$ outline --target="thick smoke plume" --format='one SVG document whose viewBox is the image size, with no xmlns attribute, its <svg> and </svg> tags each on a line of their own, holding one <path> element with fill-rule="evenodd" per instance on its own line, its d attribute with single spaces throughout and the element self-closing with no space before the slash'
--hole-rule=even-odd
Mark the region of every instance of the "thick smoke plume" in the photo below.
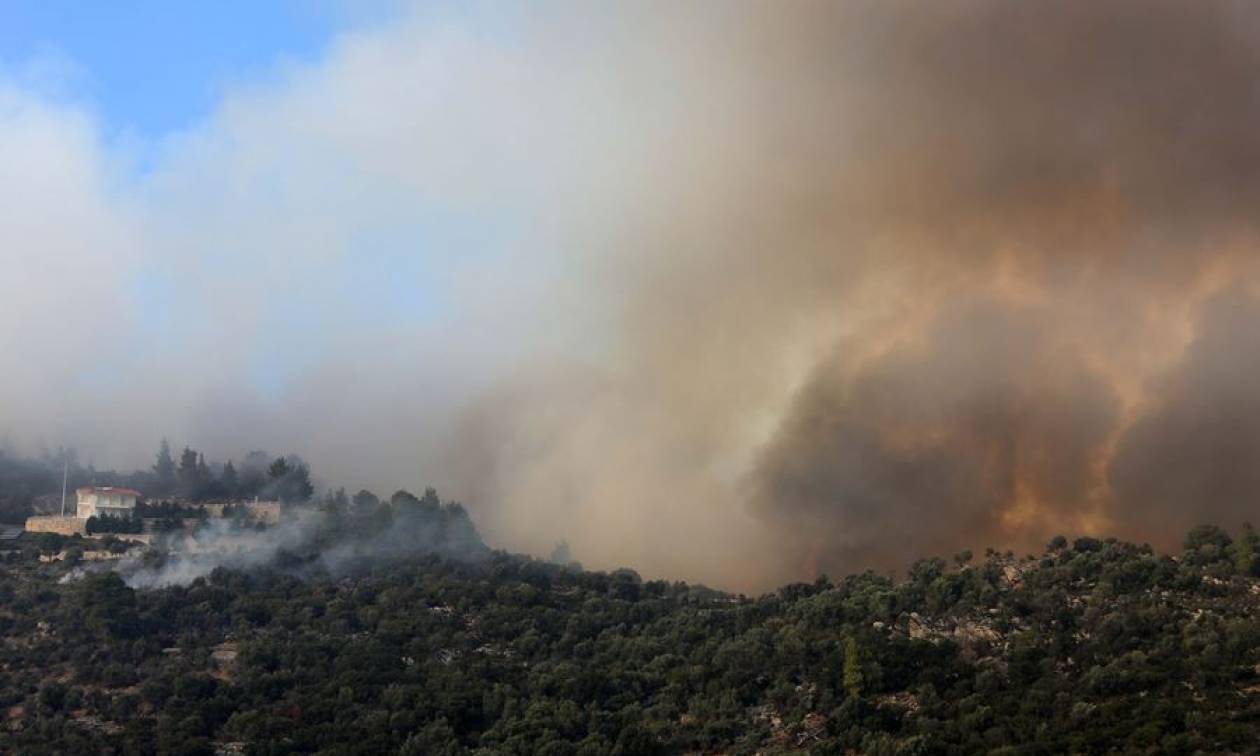
<svg viewBox="0 0 1260 756">
<path fill-rule="evenodd" d="M 206 448 L 295 447 L 339 484 L 395 487 L 430 481 L 468 503 L 492 543 L 542 553 L 564 537 L 588 566 L 624 565 L 736 587 L 758 587 L 824 570 L 901 566 L 910 557 L 977 546 L 1030 547 L 1058 531 L 1112 533 L 1170 545 L 1190 523 L 1211 519 L 1229 527 L 1256 513 L 1260 396 L 1253 387 L 1260 317 L 1255 209 L 1260 195 L 1260 8 L 1242 2 L 968 2 L 563 4 L 418 9 L 390 24 L 345 35 L 318 65 L 285 70 L 266 86 L 232 93 L 211 120 L 164 145 L 151 173 L 122 182 L 82 112 L 0 86 L 0 149 L 42 181 L 0 180 L 1 295 L 19 314 L 0 328 L 0 348 L 25 358 L 0 386 L 4 426 L 18 443 L 56 444 L 63 435 L 110 460 L 138 461 L 164 432 Z M 73 305 L 103 290 L 136 292 L 107 316 Z"/>
</svg>

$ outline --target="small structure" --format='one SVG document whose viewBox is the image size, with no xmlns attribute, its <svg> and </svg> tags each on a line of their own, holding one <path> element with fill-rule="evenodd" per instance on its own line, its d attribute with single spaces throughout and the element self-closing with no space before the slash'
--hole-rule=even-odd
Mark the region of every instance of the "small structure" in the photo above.
<svg viewBox="0 0 1260 756">
<path fill-rule="evenodd" d="M 77 489 L 77 517 L 84 520 L 91 517 L 106 517 L 131 518 L 135 510 L 137 498 L 141 495 L 139 491 L 127 488 L 87 486 Z"/>
</svg>

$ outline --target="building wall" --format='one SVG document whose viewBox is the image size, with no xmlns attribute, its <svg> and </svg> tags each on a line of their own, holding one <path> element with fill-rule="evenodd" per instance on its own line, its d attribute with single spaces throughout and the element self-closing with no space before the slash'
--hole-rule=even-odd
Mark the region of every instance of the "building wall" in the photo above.
<svg viewBox="0 0 1260 756">
<path fill-rule="evenodd" d="M 211 517 L 223 517 L 225 508 L 229 507 L 237 511 L 246 511 L 251 519 L 268 524 L 275 524 L 279 522 L 281 517 L 282 505 L 277 501 L 247 501 L 243 502 L 216 502 L 206 503 L 201 505 Z"/>
<path fill-rule="evenodd" d="M 136 503 L 136 497 L 128 495 L 115 493 L 89 492 L 91 493 L 79 492 L 78 496 L 77 513 L 78 517 L 84 519 L 94 516 L 100 517 L 105 516 L 120 517 L 124 518 L 132 516 Z"/>
<path fill-rule="evenodd" d="M 217 518 L 223 517 L 224 508 L 232 505 L 230 503 L 222 502 L 210 502 L 201 505 L 209 516 Z"/>
<path fill-rule="evenodd" d="M 57 516 L 34 516 L 27 519 L 25 527 L 28 532 L 46 532 L 64 535 L 86 534 L 86 519 L 70 516 L 65 517 Z"/>
</svg>

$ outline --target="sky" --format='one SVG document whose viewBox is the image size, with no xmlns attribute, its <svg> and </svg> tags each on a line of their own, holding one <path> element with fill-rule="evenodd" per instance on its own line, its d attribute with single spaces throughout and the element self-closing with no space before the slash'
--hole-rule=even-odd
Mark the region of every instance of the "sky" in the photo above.
<svg viewBox="0 0 1260 756">
<path fill-rule="evenodd" d="M 466 504 L 492 544 L 544 556 L 563 538 L 582 563 L 747 590 L 987 546 L 1034 550 L 1056 533 L 1124 536 L 1170 548 L 1199 521 L 1234 528 L 1258 515 L 1260 269 L 1254 208 L 1260 197 L 1260 10 L 1234 0 L 1079 3 L 746 2 L 395 2 L 200 3 L 195 17 L 169 3 L 113 3 L 109 17 L 84 15 L 69 3 L 4 4 L 0 38 L 0 375 L 0 448 L 32 454 L 66 445 L 100 467 L 148 466 L 162 437 L 223 462 L 257 448 L 306 457 L 322 484 L 388 493 L 431 485 Z"/>
<path fill-rule="evenodd" d="M 230 86 L 270 75 L 283 62 L 317 60 L 337 31 L 351 25 L 379 22 L 388 16 L 389 5 L 379 2 L 345 4 L 328 0 L 246 2 L 241 0 L 201 3 L 173 3 L 156 0 L 123 0 L 107 3 L 88 3 L 71 0 L 6 0 L 0 6 L 0 60 L 5 68 L 48 94 L 88 103 L 108 134 L 151 141 L 186 128 L 209 115 Z"/>
<path fill-rule="evenodd" d="M 129 0 L 109 4 L 66 1 L 36 2 L 14 0 L 4 3 L 0 28 L 0 72 L 50 101 L 73 104 L 94 118 L 100 139 L 114 148 L 131 173 L 150 170 L 163 143 L 209 117 L 229 90 L 280 75 L 286 68 L 318 60 L 338 31 L 386 22 L 397 5 L 382 1 L 343 3 L 336 0 L 188 3 Z M 130 285 L 136 297 L 143 301 L 150 338 L 162 339 L 174 336 L 166 316 L 176 295 L 159 271 L 139 270 Z M 398 281 L 420 276 L 405 257 L 394 256 L 391 274 L 383 275 L 370 258 L 355 269 L 367 285 L 399 286 Z M 282 392 L 288 369 L 263 364 L 249 371 L 260 391 Z M 286 344 L 288 362 L 299 367 L 309 347 Z M 84 374 L 87 383 L 111 380 L 109 370 L 91 369 Z M 364 256 L 386 262 L 389 253 L 372 249 Z M 292 321 L 300 313 L 281 313 L 278 318 Z"/>
</svg>

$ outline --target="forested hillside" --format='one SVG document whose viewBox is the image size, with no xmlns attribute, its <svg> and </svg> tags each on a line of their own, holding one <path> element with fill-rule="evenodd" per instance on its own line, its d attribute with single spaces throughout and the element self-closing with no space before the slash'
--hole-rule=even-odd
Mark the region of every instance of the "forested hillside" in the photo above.
<svg viewBox="0 0 1260 756">
<path fill-rule="evenodd" d="M 21 753 L 630 754 L 678 753 L 1253 752 L 1260 732 L 1260 583 L 1256 579 L 1256 535 L 1247 528 L 1237 540 L 1208 526 L 1190 533 L 1184 553 L 1170 557 L 1118 540 L 1054 540 L 1039 558 L 994 553 L 917 561 L 900 580 L 870 573 L 789 586 L 754 599 L 685 584 L 642 580 L 633 571 L 591 572 L 488 550 L 455 557 L 412 554 L 346 564 L 335 573 L 300 549 L 283 552 L 271 565 L 244 571 L 219 569 L 184 586 L 135 591 L 111 570 L 65 580 L 71 564 L 39 562 L 38 555 L 85 544 L 46 535 L 9 554 L 0 574 L 0 751 Z"/>
</svg>

